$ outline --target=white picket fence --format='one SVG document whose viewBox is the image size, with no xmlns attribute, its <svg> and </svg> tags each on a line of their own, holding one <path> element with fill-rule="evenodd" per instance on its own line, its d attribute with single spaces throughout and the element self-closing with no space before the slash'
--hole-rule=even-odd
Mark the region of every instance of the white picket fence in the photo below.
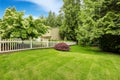
<svg viewBox="0 0 120 80">
<path fill-rule="evenodd" d="M 43 48 L 48 48 L 56 46 L 54 45 L 61 42 L 63 42 L 65 41 L 40 41 L 26 40 L 25 41 L 19 40 L 15 40 L 17 39 L 13 40 L 9 39 L 10 40 L 0 40 L 0 53 L 9 52 L 17 51 L 24 50 L 32 49 Z M 65 42 L 65 43 L 69 45 L 74 45 L 77 43 L 75 42 Z"/>
</svg>

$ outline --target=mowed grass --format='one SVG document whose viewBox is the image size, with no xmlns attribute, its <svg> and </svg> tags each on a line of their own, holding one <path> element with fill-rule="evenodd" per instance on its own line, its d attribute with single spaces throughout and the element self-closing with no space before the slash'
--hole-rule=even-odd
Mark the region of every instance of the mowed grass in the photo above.
<svg viewBox="0 0 120 80">
<path fill-rule="evenodd" d="M 67 52 L 57 51 L 53 49 L 45 49 L 31 50 L 25 51 L 15 52 L 11 54 L 1 54 L 0 57 L 0 80 L 120 80 L 120 55 L 110 54 L 112 53 L 99 52 L 101 51 L 97 48 L 85 47 L 76 46 L 72 46 L 70 52 Z"/>
</svg>

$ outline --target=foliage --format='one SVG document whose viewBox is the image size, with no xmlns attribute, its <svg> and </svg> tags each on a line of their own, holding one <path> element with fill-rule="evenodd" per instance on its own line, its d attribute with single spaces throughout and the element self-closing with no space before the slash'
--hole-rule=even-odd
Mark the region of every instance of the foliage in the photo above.
<svg viewBox="0 0 120 80">
<path fill-rule="evenodd" d="M 56 16 L 54 12 L 50 11 L 48 14 L 48 17 L 46 19 L 46 24 L 51 27 L 56 27 Z"/>
<path fill-rule="evenodd" d="M 90 16 L 89 18 L 90 13 L 89 15 L 84 13 L 87 13 L 83 11 L 82 13 L 81 11 L 79 18 L 80 20 L 80 24 L 77 30 L 76 31 L 77 35 L 76 39 L 78 40 L 78 44 L 83 45 L 91 45 L 92 44 L 94 40 L 93 29 L 94 28 L 96 23 L 95 22 Z"/>
<path fill-rule="evenodd" d="M 25 14 L 22 12 L 17 12 L 15 8 L 7 8 L 3 17 L 2 22 L 2 30 L 4 30 L 3 34 L 3 38 L 11 38 L 9 37 L 13 38 L 16 34 L 16 37 L 26 38 L 28 36 L 24 35 L 26 34 L 25 29 L 21 28 L 23 24 L 21 23 L 25 20 L 22 19 L 22 16 Z"/>
<path fill-rule="evenodd" d="M 119 53 L 120 53 L 120 35 L 104 34 L 106 35 L 104 35 L 101 37 L 100 37 L 99 41 L 100 39 L 100 48 L 104 51 L 112 52 Z"/>
<path fill-rule="evenodd" d="M 69 46 L 65 43 L 59 43 L 55 45 L 55 49 L 57 50 L 64 51 L 69 51 L 70 50 Z"/>
<path fill-rule="evenodd" d="M 31 15 L 30 17 L 29 15 L 29 17 L 25 19 L 28 23 L 27 28 L 27 30 L 26 30 L 29 37 L 32 38 L 37 38 L 37 37 L 42 35 L 43 34 L 47 32 L 48 27 L 43 24 L 44 20 L 40 19 L 38 19 L 34 20 Z"/>
<path fill-rule="evenodd" d="M 119 46 L 120 46 L 119 40 L 120 36 L 119 38 L 120 34 L 120 4 L 118 4 L 119 0 L 113 0 L 107 1 L 105 0 L 102 5 L 100 9 L 101 9 L 100 11 L 101 15 L 100 13 L 101 18 L 98 20 L 97 25 L 95 31 L 96 32 L 100 32 L 98 33 L 97 34 L 99 38 L 100 44 L 102 46 L 100 46 L 103 50 L 107 51 L 118 52 L 120 50 Z M 103 41 L 104 43 L 104 44 L 102 43 Z M 106 45 L 107 47 L 107 48 L 105 47 Z"/>
<path fill-rule="evenodd" d="M 0 19 L 0 36 L 3 36 L 1 34 L 3 33 L 2 26 L 2 19 Z"/>
<path fill-rule="evenodd" d="M 99 35 L 98 37 L 105 34 L 119 35 L 120 35 L 120 22 L 119 24 L 120 20 L 120 13 L 117 13 L 117 14 L 114 12 L 108 12 L 105 16 L 99 19 L 97 23 L 97 27 L 95 28 L 97 33 L 98 32 L 99 32 L 98 36 Z"/>
<path fill-rule="evenodd" d="M 76 40 L 76 35 L 75 30 L 78 29 L 79 22 L 78 17 L 78 13 L 80 10 L 80 0 L 63 0 L 64 4 L 62 8 L 62 10 L 64 13 L 64 19 L 63 24 L 60 29 L 60 33 L 62 37 L 67 39 L 68 40 Z"/>
<path fill-rule="evenodd" d="M 85 46 L 88 45 L 86 46 L 91 45 L 98 45 L 98 40 L 96 39 L 96 35 L 94 33 L 95 28 L 94 30 L 95 27 L 96 29 L 96 23 L 99 16 L 100 15 L 96 14 L 100 12 L 97 10 L 100 5 L 101 5 L 99 1 L 94 1 L 94 2 L 90 0 L 84 0 L 81 6 L 82 9 L 79 11 L 79 25 L 77 30 L 76 31 L 77 35 L 76 39 L 78 40 L 78 44 Z"/>
<path fill-rule="evenodd" d="M 61 27 L 63 23 L 64 17 L 62 13 L 60 12 L 58 16 L 57 14 L 56 21 L 56 27 Z"/>
<path fill-rule="evenodd" d="M 71 0 L 72 1 L 67 0 L 63 0 L 64 2 L 64 4 L 62 10 L 64 13 L 64 19 L 63 24 L 60 29 L 61 37 L 65 39 L 72 40 L 77 40 L 78 42 L 78 44 L 86 46 L 87 45 L 100 45 L 101 48 L 106 51 L 110 51 L 110 49 L 115 52 L 119 52 L 118 51 L 120 45 L 119 41 L 120 31 L 120 1 L 118 0 L 100 0 L 102 1 L 97 0 Z M 108 43 L 110 44 L 111 42 L 111 46 L 107 44 Z M 106 43 L 102 43 L 105 42 L 107 42 Z M 105 47 L 106 45 L 107 47 L 107 48 Z M 81 5 L 80 2 L 80 1 L 81 1 Z M 107 38 L 109 37 L 110 39 Z M 112 39 L 113 37 L 114 39 Z M 115 39 L 115 41 L 113 40 Z M 117 45 L 117 49 L 116 47 Z M 115 43 L 116 42 L 118 43 Z M 106 50 L 107 49 L 109 50 Z"/>
<path fill-rule="evenodd" d="M 47 18 L 43 16 L 40 16 L 38 19 L 41 21 L 39 22 L 47 26 Z"/>
<path fill-rule="evenodd" d="M 58 15 L 57 16 L 54 12 L 50 11 L 48 14 L 48 17 L 46 17 L 46 25 L 52 27 L 60 27 L 62 25 L 63 19 L 63 14 L 61 13 Z"/>
<path fill-rule="evenodd" d="M 22 40 L 26 39 L 35 38 L 42 35 L 43 34 L 47 31 L 47 27 L 42 23 L 43 22 L 39 20 L 35 20 L 31 17 L 33 16 L 29 16 L 28 18 L 23 18 L 24 14 L 24 12 L 17 12 L 15 8 L 7 8 L 5 12 L 5 16 L 4 14 L 2 21 L 1 28 L 0 30 L 2 30 L 2 35 L 3 33 L 2 37 L 5 38 L 21 38 Z"/>
</svg>

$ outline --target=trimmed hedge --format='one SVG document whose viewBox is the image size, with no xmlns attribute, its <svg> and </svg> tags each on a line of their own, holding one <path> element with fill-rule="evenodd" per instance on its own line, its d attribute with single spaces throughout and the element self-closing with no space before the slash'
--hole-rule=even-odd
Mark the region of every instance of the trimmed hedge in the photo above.
<svg viewBox="0 0 120 80">
<path fill-rule="evenodd" d="M 116 35 L 106 34 L 107 35 L 103 35 L 100 39 L 100 48 L 104 51 L 111 52 L 120 53 L 120 35 Z"/>
<path fill-rule="evenodd" d="M 65 43 L 60 43 L 56 44 L 54 48 L 57 50 L 64 51 L 69 51 L 70 50 L 69 45 L 68 45 Z"/>
</svg>

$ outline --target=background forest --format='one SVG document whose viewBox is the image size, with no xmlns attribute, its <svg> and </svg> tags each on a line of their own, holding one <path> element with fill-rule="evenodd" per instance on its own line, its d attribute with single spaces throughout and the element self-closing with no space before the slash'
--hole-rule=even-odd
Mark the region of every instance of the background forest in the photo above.
<svg viewBox="0 0 120 80">
<path fill-rule="evenodd" d="M 63 0 L 64 4 L 60 11 L 58 16 L 54 12 L 50 11 L 47 17 L 41 16 L 37 19 L 33 19 L 33 17 L 31 16 L 24 18 L 24 12 L 19 12 L 14 8 L 7 8 L 4 15 L 2 19 L 0 19 L 0 32 L 2 37 L 5 38 L 19 38 L 23 39 L 36 38 L 47 32 L 48 28 L 51 27 L 59 27 L 60 29 L 60 34 L 62 39 L 64 40 L 68 40 L 77 41 L 78 45 L 87 46 L 98 46 L 104 51 L 108 51 L 113 52 L 120 53 L 120 0 Z"/>
</svg>

